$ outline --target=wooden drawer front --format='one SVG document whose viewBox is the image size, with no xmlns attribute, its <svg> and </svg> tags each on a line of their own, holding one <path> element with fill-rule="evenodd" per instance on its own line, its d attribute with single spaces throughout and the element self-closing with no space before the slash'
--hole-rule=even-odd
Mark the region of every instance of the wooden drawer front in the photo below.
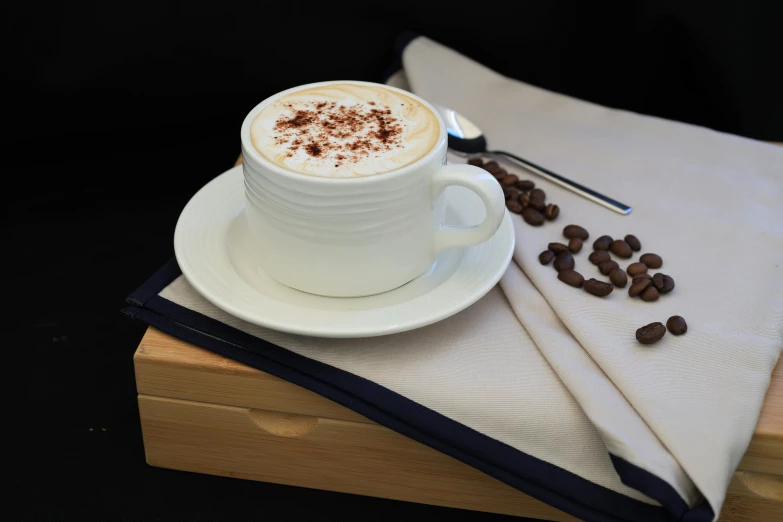
<svg viewBox="0 0 783 522">
<path fill-rule="evenodd" d="M 376 424 L 339 420 L 143 395 L 138 396 L 147 462 L 151 465 L 166 468 L 438 505 L 558 521 L 572 521 L 577 519 L 520 492 L 448 456 Z M 726 522 L 783 521 L 783 477 L 751 472 L 737 472 L 731 484 L 721 519 Z"/>
<path fill-rule="evenodd" d="M 577 519 L 520 492 L 452 458 L 379 425 L 321 418 L 245 408 L 139 395 L 139 404 L 147 462 L 153 466 L 415 502 L 559 521 L 573 521 Z"/>
<path fill-rule="evenodd" d="M 200 402 L 226 404 L 235 406 L 368 423 L 373 422 L 355 412 L 304 388 L 180 340 L 150 327 L 134 355 L 137 389 L 140 394 Z M 745 455 L 737 468 L 742 471 L 783 476 L 783 381 L 783 357 L 775 370 L 755 434 Z"/>
</svg>

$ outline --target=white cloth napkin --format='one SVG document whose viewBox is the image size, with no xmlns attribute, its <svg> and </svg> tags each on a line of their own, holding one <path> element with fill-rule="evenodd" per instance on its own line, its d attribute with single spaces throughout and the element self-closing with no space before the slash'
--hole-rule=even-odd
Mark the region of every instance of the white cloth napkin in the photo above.
<svg viewBox="0 0 783 522">
<path fill-rule="evenodd" d="M 502 282 L 503 291 L 536 345 L 601 434 L 609 451 L 667 480 L 688 500 L 695 500 L 693 484 L 717 510 L 722 503 L 730 479 L 749 442 L 783 339 L 783 151 L 778 147 L 701 128 L 598 106 L 546 91 L 504 77 L 426 38 L 418 38 L 404 50 L 404 73 L 413 93 L 463 113 L 485 131 L 493 148 L 511 151 L 635 207 L 631 215 L 622 217 L 550 184 L 538 182 L 562 210 L 557 226 L 530 227 L 517 217 L 515 262 Z M 562 225 L 573 222 L 588 228 L 593 239 L 606 233 L 616 238 L 632 232 L 642 240 L 644 252 L 658 252 L 665 260 L 660 271 L 674 276 L 676 289 L 653 304 L 629 298 L 626 291 L 617 291 L 603 301 L 558 282 L 552 269 L 536 261 L 548 242 L 561 240 Z M 654 321 L 665 322 L 670 315 L 682 315 L 689 323 L 689 333 L 679 338 L 669 335 L 652 348 L 635 342 L 634 329 Z M 587 259 L 588 249 L 577 257 L 577 268 L 587 277 L 601 277 Z"/>
<path fill-rule="evenodd" d="M 458 110 L 483 128 L 492 147 L 511 151 L 635 207 L 631 215 L 622 217 L 553 185 L 531 177 L 562 210 L 559 220 L 534 229 L 514 215 L 517 243 L 514 261 L 498 287 L 468 310 L 432 326 L 383 338 L 341 340 L 304 338 L 246 324 L 208 303 L 180 276 L 160 296 L 297 353 L 368 379 L 496 440 L 613 491 L 648 504 L 664 504 L 675 519 L 705 499 L 717 517 L 731 477 L 752 436 L 770 376 L 783 343 L 783 148 L 701 128 L 597 106 L 508 79 L 422 36 L 412 41 L 403 52 L 404 71 L 391 79 L 424 98 Z M 664 258 L 663 272 L 675 277 L 676 289 L 653 304 L 629 298 L 626 289 L 617 289 L 604 300 L 559 282 L 552 267 L 539 265 L 537 257 L 549 242 L 562 240 L 562 227 L 573 222 L 588 228 L 592 236 L 575 260 L 584 277 L 602 277 L 587 260 L 592 240 L 605 233 L 617 238 L 631 232 L 640 238 L 644 252 L 656 252 Z M 633 335 L 638 327 L 676 314 L 686 318 L 690 330 L 681 338 L 668 334 L 654 346 L 641 346 Z M 618 470 L 626 463 L 651 473 L 652 481 L 621 480 Z M 646 495 L 662 484 L 672 487 L 683 505 Z"/>
</svg>

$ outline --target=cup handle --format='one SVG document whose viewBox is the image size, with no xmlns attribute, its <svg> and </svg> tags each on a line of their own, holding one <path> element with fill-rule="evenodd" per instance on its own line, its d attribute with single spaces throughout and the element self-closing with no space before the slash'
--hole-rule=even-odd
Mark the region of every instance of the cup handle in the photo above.
<svg viewBox="0 0 783 522">
<path fill-rule="evenodd" d="M 432 190 L 433 200 L 437 198 L 447 186 L 455 185 L 467 188 L 477 194 L 483 202 L 486 209 L 486 218 L 482 223 L 466 227 L 446 226 L 441 225 L 436 231 L 434 237 L 434 255 L 451 248 L 472 246 L 483 242 L 491 238 L 499 227 L 505 215 L 505 200 L 503 191 L 495 178 L 479 167 L 461 164 L 447 164 L 434 174 L 432 184 Z"/>
</svg>

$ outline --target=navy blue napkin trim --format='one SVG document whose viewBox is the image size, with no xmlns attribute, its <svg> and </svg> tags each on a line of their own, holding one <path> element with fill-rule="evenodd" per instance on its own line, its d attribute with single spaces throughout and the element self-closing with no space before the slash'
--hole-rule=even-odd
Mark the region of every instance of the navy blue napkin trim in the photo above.
<svg viewBox="0 0 783 522">
<path fill-rule="evenodd" d="M 689 510 L 688 505 L 670 484 L 646 470 L 626 461 L 620 457 L 610 454 L 610 458 L 616 471 L 624 484 L 643 493 L 656 500 L 679 520 L 686 522 L 711 522 L 714 518 L 714 511 L 706 501 Z"/>
<path fill-rule="evenodd" d="M 126 299 L 127 303 L 137 306 L 144 306 L 150 298 L 157 296 L 163 289 L 182 273 L 175 258 L 173 256 L 168 262 L 159 269 L 146 281 Z"/>
<path fill-rule="evenodd" d="M 131 304 L 144 303 L 143 308 L 137 305 L 125 308 L 123 312 L 182 339 L 294 383 L 326 397 L 404 435 L 460 460 L 518 489 L 573 515 L 587 520 L 606 521 L 627 520 L 649 522 L 680 520 L 700 522 L 706 518 L 690 518 L 699 507 L 686 513 L 687 506 L 672 487 L 657 477 L 617 457 L 611 457 L 623 481 L 658 501 L 668 509 L 649 505 L 590 482 L 570 472 L 517 450 L 478 432 L 366 379 L 299 355 L 179 305 L 157 295 L 166 286 L 182 273 L 173 259 L 157 272 L 128 299 Z"/>
</svg>

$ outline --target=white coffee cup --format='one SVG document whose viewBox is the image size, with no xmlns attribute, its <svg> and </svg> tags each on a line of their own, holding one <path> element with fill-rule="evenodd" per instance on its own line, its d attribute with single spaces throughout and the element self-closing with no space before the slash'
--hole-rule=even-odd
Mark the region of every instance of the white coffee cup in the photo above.
<svg viewBox="0 0 783 522">
<path fill-rule="evenodd" d="M 428 270 L 441 252 L 452 248 L 467 247 L 487 241 L 498 229 L 506 212 L 503 192 L 494 177 L 478 167 L 461 164 L 446 164 L 447 134 L 445 125 L 438 112 L 428 103 L 412 94 L 392 87 L 364 82 L 338 81 L 306 85 L 284 91 L 261 102 L 246 117 L 240 130 L 246 191 L 246 217 L 254 239 L 258 265 L 267 275 L 284 285 L 313 294 L 338 297 L 351 297 L 377 294 L 402 286 Z M 383 174 L 363 177 L 335 178 L 312 176 L 288 170 L 270 161 L 255 149 L 249 132 L 255 117 L 270 103 L 291 92 L 330 84 L 352 84 L 367 85 L 403 93 L 429 109 L 437 118 L 440 129 L 435 145 L 420 159 L 406 166 Z M 444 210 L 443 190 L 450 185 L 466 187 L 478 195 L 486 207 L 486 218 L 482 223 L 467 227 L 442 226 Z"/>
</svg>

